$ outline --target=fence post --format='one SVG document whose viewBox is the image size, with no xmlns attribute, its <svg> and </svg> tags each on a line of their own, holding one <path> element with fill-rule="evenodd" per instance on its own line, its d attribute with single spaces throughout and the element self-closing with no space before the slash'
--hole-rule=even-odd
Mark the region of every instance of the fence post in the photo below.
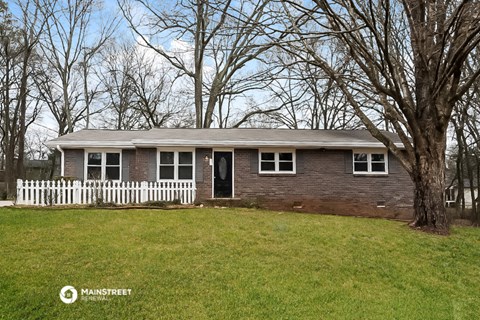
<svg viewBox="0 0 480 320">
<path fill-rule="evenodd" d="M 23 204 L 23 180 L 21 179 L 17 179 L 17 192 L 16 203 L 19 204 Z"/>
<path fill-rule="evenodd" d="M 46 202 L 45 190 L 46 182 L 43 180 L 41 180 L 40 183 L 40 194 L 39 192 L 40 204 L 41 206 L 45 206 L 47 201 Z"/>
<path fill-rule="evenodd" d="M 140 202 L 142 203 L 147 201 L 148 197 L 148 182 L 144 181 L 143 180 L 140 184 Z"/>
</svg>

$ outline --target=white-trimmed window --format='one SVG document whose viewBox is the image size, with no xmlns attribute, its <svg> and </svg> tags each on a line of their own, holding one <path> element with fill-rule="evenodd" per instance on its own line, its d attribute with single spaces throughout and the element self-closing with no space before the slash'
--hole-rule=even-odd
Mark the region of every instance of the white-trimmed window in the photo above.
<svg viewBox="0 0 480 320">
<path fill-rule="evenodd" d="M 117 181 L 121 180 L 121 150 L 85 150 L 85 180 L 102 180 L 100 181 L 111 180 Z"/>
<path fill-rule="evenodd" d="M 158 163 L 157 180 L 193 180 L 194 176 L 194 152 L 189 150 L 182 151 L 166 150 L 159 150 L 157 155 Z"/>
<path fill-rule="evenodd" d="M 353 173 L 366 174 L 384 174 L 388 173 L 388 157 L 386 152 L 382 151 L 353 151 Z"/>
<path fill-rule="evenodd" d="M 268 150 L 259 150 L 259 173 L 295 173 L 295 152 L 291 150 L 282 150 L 278 151 Z"/>
</svg>

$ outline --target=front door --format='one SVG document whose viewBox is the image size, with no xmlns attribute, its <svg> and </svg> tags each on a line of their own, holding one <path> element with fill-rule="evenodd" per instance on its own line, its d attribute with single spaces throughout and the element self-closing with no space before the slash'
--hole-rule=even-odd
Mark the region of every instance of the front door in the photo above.
<svg viewBox="0 0 480 320">
<path fill-rule="evenodd" d="M 225 152 L 214 152 L 214 198 L 231 198 L 233 193 L 233 169 L 232 152 Z"/>
</svg>

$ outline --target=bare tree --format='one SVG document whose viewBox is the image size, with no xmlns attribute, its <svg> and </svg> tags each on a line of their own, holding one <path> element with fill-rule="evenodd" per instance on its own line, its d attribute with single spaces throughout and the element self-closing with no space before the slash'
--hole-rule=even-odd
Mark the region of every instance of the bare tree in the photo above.
<svg viewBox="0 0 480 320">
<path fill-rule="evenodd" d="M 39 114 L 38 104 L 33 103 L 30 112 L 28 112 L 29 100 L 29 86 L 33 69 L 34 50 L 38 40 L 38 35 L 35 29 L 38 18 L 38 11 L 30 8 L 34 7 L 29 0 L 17 3 L 20 13 L 19 17 L 13 17 L 8 11 L 4 2 L 0 3 L 1 14 L 0 27 L 1 56 L 0 61 L 0 101 L 0 126 L 2 138 L 2 151 L 5 158 L 5 178 L 7 195 L 14 195 L 15 178 L 24 178 L 25 173 L 24 168 L 25 138 L 26 130 Z"/>
<path fill-rule="evenodd" d="M 414 198 L 414 220 L 411 225 L 439 232 L 448 232 L 449 224 L 444 206 L 446 134 L 454 105 L 464 94 L 479 75 L 480 68 L 469 75 L 462 72 L 462 67 L 469 54 L 480 42 L 480 7 L 472 1 L 447 1 L 389 0 L 381 1 L 365 0 L 349 1 L 343 0 L 337 1 L 315 0 L 313 5 L 309 7 L 290 1 L 284 1 L 285 10 L 289 16 L 288 31 L 296 33 L 297 42 L 288 48 L 291 53 L 306 51 L 312 58 L 309 62 L 321 68 L 337 83 L 367 129 L 395 155 L 410 175 L 415 187 Z M 349 55 L 357 66 L 350 74 L 338 74 L 324 57 L 324 53 L 314 50 L 310 44 L 310 38 L 320 38 L 333 40 L 344 48 L 345 55 Z M 380 131 L 354 97 L 353 92 L 363 94 L 380 105 L 386 118 L 398 134 L 405 147 L 404 151 L 400 149 Z"/>
<path fill-rule="evenodd" d="M 343 93 L 333 79 L 327 75 L 319 68 L 283 51 L 278 51 L 271 59 L 283 70 L 271 76 L 276 80 L 269 87 L 274 103 L 283 107 L 277 112 L 273 112 L 268 115 L 283 125 L 293 129 L 303 128 L 314 129 L 334 129 L 357 128 L 362 125 L 349 105 Z M 348 65 L 348 60 L 335 59 L 332 55 L 330 61 L 337 73 L 344 73 Z"/>
<path fill-rule="evenodd" d="M 134 53 L 128 45 L 119 45 L 113 41 L 102 53 L 102 67 L 97 70 L 104 91 L 103 98 L 105 107 L 109 112 L 105 114 L 102 121 L 103 125 L 118 130 L 126 130 L 136 128 L 139 120 L 139 116 L 131 106 L 134 94 L 134 86 L 131 75 L 134 73 L 135 64 L 134 59 Z"/>
<path fill-rule="evenodd" d="M 171 126 L 181 126 L 187 122 L 190 115 L 189 111 L 191 107 L 181 87 L 172 85 L 178 73 L 161 57 L 150 49 L 128 42 L 112 42 L 102 54 L 103 58 L 102 67 L 98 69 L 104 92 L 103 96 L 105 107 L 112 112 L 104 118 L 104 126 L 119 129 L 149 129 L 154 127 Z"/>
<path fill-rule="evenodd" d="M 178 0 L 172 2 L 152 3 L 144 1 L 120 1 L 120 5 L 131 27 L 144 43 L 164 58 L 183 75 L 191 79 L 193 83 L 196 118 L 196 127 L 210 127 L 214 119 L 214 114 L 221 103 L 232 100 L 227 96 L 243 93 L 257 88 L 260 74 L 254 76 L 245 70 L 255 68 L 255 62 L 259 61 L 264 53 L 273 46 L 273 42 L 264 35 L 264 25 L 275 24 L 275 16 L 265 14 L 269 7 L 269 1 L 242 0 L 238 1 L 223 0 L 209 1 Z M 184 43 L 182 50 L 168 49 L 164 45 L 175 39 Z M 140 17 L 135 16 L 132 6 L 140 6 L 148 15 Z"/>
<path fill-rule="evenodd" d="M 466 207 L 465 194 L 469 194 L 471 201 L 471 212 L 470 219 L 476 224 L 480 223 L 479 196 L 478 192 L 480 177 L 480 91 L 480 81 L 476 80 L 465 95 L 455 106 L 452 117 L 452 123 L 456 145 L 456 153 L 453 160 L 455 160 L 455 178 L 458 189 L 456 204 L 456 209 L 462 218 L 466 216 Z M 465 73 L 473 73 L 480 65 L 480 51 L 474 50 L 465 64 Z"/>
<path fill-rule="evenodd" d="M 175 79 L 179 76 L 178 71 L 174 68 L 160 56 L 156 55 L 151 49 L 138 46 L 134 46 L 134 60 L 135 66 L 132 73 L 129 76 L 133 85 L 134 98 L 134 102 L 132 106 L 141 117 L 142 120 L 139 127 L 145 129 L 150 129 L 156 127 L 167 127 L 172 125 L 182 119 L 187 120 L 191 106 L 188 100 L 183 98 L 183 89 L 178 85 L 174 85 Z"/>
<path fill-rule="evenodd" d="M 13 172 L 14 164 L 16 138 L 18 111 L 13 108 L 11 92 L 15 82 L 15 65 L 19 49 L 12 46 L 12 38 L 17 36 L 13 24 L 12 18 L 5 3 L 0 2 L 1 14 L 2 14 L 0 22 L 1 60 L 1 93 L 1 109 L 2 151 L 5 158 L 5 169 L 6 174 L 5 178 L 7 195 L 13 194 L 14 178 Z"/>
<path fill-rule="evenodd" d="M 19 86 L 19 113 L 18 149 L 18 155 L 16 173 L 18 178 L 25 179 L 25 168 L 24 164 L 25 148 L 25 138 L 28 125 L 33 122 L 40 112 L 37 100 L 30 102 L 35 107 L 29 120 L 27 116 L 27 108 L 29 92 L 28 86 L 32 83 L 31 78 L 35 72 L 36 66 L 32 60 L 39 60 L 34 51 L 38 43 L 40 33 L 42 32 L 45 21 L 40 19 L 40 14 L 38 8 L 33 1 L 27 0 L 25 1 L 18 1 L 18 6 L 21 12 L 20 20 L 23 27 L 22 37 L 23 51 L 21 65 L 21 74 Z"/>
<path fill-rule="evenodd" d="M 46 68 L 43 72 L 43 78 L 38 81 L 43 98 L 50 109 L 59 127 L 59 136 L 69 132 L 73 132 L 75 124 L 80 121 L 88 119 L 92 99 L 95 95 L 88 88 L 91 59 L 105 44 L 117 27 L 117 18 L 109 18 L 108 14 L 101 8 L 101 3 L 96 0 L 77 0 L 65 2 L 58 0 L 36 2 L 46 22 L 45 27 L 45 35 L 40 44 L 43 55 L 47 61 Z"/>
</svg>

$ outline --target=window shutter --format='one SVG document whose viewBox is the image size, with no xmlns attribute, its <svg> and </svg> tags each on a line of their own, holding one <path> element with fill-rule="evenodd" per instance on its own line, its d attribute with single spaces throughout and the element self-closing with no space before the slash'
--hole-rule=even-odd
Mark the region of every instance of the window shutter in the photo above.
<svg viewBox="0 0 480 320">
<path fill-rule="evenodd" d="M 346 150 L 344 154 L 345 159 L 345 173 L 350 174 L 354 173 L 353 172 L 353 151 L 351 150 Z"/>
<path fill-rule="evenodd" d="M 295 158 L 296 156 L 296 173 L 299 174 L 304 174 L 305 172 L 305 157 L 304 150 L 296 150 L 295 153 L 296 153 Z"/>
<path fill-rule="evenodd" d="M 122 181 L 129 181 L 130 179 L 130 167 L 131 151 L 129 150 L 123 150 L 121 154 L 122 156 L 122 171 L 121 178 L 122 176 Z"/>
<path fill-rule="evenodd" d="M 195 158 L 195 181 L 198 182 L 202 182 L 204 181 L 203 172 L 203 167 L 204 157 L 208 150 L 204 149 L 196 149 Z"/>
<path fill-rule="evenodd" d="M 147 157 L 148 161 L 147 180 L 150 181 L 156 181 L 157 160 L 156 158 L 157 154 L 156 149 L 148 149 L 148 155 Z"/>
<path fill-rule="evenodd" d="M 251 151 L 250 158 L 250 173 L 258 173 L 258 157 L 259 159 L 258 149 L 254 149 Z"/>
<path fill-rule="evenodd" d="M 84 180 L 84 166 L 85 154 L 84 150 L 72 150 L 73 153 L 74 151 L 74 156 L 73 156 L 75 163 L 75 178 L 80 180 Z"/>
<path fill-rule="evenodd" d="M 398 159 L 390 152 L 389 151 L 387 155 L 388 157 L 388 170 L 389 174 L 396 174 L 401 172 L 402 168 L 400 163 Z"/>
</svg>

